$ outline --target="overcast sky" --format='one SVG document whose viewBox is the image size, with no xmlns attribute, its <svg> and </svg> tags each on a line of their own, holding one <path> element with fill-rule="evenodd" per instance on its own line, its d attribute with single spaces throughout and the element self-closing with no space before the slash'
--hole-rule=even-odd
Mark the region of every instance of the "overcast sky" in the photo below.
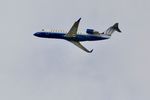
<svg viewBox="0 0 150 100">
<path fill-rule="evenodd" d="M 149 31 L 150 25 L 149 0 L 1 0 L 0 5 L 0 46 L 0 100 L 150 100 L 150 59 L 150 38 L 149 40 L 150 35 Z M 32 36 L 35 32 L 39 31 L 43 28 L 48 29 L 58 29 L 68 31 L 74 22 L 80 18 L 82 18 L 79 29 L 79 32 L 84 33 L 87 28 L 92 28 L 101 32 L 105 31 L 110 26 L 117 22 L 118 22 L 122 33 L 115 32 L 109 40 L 93 42 L 86 42 L 82 44 L 89 49 L 94 49 L 93 53 L 88 54 L 67 41 L 61 40 L 43 39 Z"/>
</svg>

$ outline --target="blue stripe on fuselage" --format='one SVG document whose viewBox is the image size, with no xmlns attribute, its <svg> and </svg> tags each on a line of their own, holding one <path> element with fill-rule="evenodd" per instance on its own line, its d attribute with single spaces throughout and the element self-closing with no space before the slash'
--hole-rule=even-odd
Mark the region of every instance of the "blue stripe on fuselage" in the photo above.
<svg viewBox="0 0 150 100">
<path fill-rule="evenodd" d="M 63 39 L 71 41 L 89 41 L 104 40 L 109 38 L 107 37 L 102 37 L 98 35 L 93 35 L 85 34 L 87 35 L 79 34 L 78 34 L 74 37 L 68 37 L 64 36 L 67 34 L 63 33 L 49 32 L 38 32 L 34 34 L 35 36 L 43 38 L 52 38 L 59 39 Z"/>
</svg>

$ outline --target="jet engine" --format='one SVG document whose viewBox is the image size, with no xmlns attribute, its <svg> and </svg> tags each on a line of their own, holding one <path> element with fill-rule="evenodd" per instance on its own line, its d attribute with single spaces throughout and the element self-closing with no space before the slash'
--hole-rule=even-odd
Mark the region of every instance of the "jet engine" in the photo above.
<svg viewBox="0 0 150 100">
<path fill-rule="evenodd" d="M 91 34 L 99 34 L 99 32 L 94 30 L 95 29 L 88 29 L 87 28 L 86 33 Z"/>
</svg>

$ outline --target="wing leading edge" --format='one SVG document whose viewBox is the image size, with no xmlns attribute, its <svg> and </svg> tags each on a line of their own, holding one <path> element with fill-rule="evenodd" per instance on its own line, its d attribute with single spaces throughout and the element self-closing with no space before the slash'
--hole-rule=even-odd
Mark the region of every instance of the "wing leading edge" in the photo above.
<svg viewBox="0 0 150 100">
<path fill-rule="evenodd" d="M 69 31 L 66 35 L 68 37 L 72 37 L 76 36 L 78 29 L 78 28 L 81 18 L 79 20 L 75 22 Z"/>
<path fill-rule="evenodd" d="M 65 36 L 68 37 L 76 37 L 78 29 L 78 28 L 81 18 L 79 18 L 78 21 L 75 22 L 69 31 Z M 82 45 L 81 44 L 79 41 L 69 41 L 81 49 L 88 53 L 90 53 L 94 50 L 93 49 L 90 51 L 87 49 Z"/>
</svg>

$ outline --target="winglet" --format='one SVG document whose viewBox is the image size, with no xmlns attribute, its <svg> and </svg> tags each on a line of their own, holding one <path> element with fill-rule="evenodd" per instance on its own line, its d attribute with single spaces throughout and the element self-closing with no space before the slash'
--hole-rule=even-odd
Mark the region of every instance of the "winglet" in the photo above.
<svg viewBox="0 0 150 100">
<path fill-rule="evenodd" d="M 93 48 L 92 50 L 87 53 L 92 53 L 93 52 Z"/>
<path fill-rule="evenodd" d="M 79 18 L 77 22 L 80 22 L 81 18 Z"/>
</svg>

